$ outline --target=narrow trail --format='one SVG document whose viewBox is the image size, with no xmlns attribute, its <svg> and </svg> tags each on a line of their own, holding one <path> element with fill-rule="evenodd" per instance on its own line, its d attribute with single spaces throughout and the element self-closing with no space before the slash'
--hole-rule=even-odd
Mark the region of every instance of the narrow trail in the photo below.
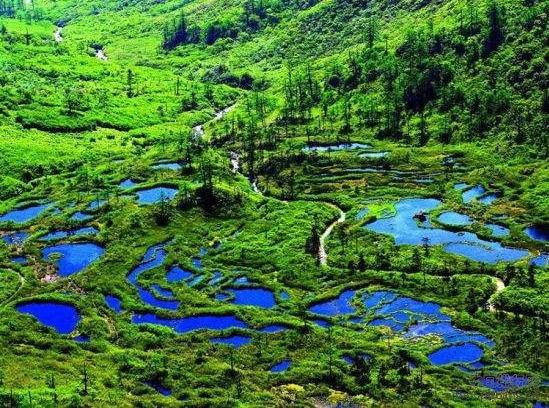
<svg viewBox="0 0 549 408">
<path fill-rule="evenodd" d="M 497 310 L 492 301 L 490 300 L 493 298 L 499 293 L 505 289 L 505 284 L 501 278 L 495 277 L 494 276 L 494 280 L 496 284 L 496 289 L 495 293 L 491 296 L 488 302 L 488 308 L 491 312 L 495 312 Z"/>
<path fill-rule="evenodd" d="M 8 304 L 15 299 L 24 286 L 26 282 L 26 281 L 23 275 L 19 272 L 12 269 L 8 269 L 11 271 L 17 274 L 19 278 L 19 282 L 20 282 L 19 286 L 15 292 L 12 295 L 2 302 L 0 302 L 0 307 L 4 307 Z"/>
<path fill-rule="evenodd" d="M 321 265 L 327 265 L 327 253 L 325 247 L 325 242 L 326 238 L 330 235 L 336 225 L 344 222 L 346 218 L 345 212 L 335 205 L 330 203 L 325 202 L 325 204 L 341 212 L 339 218 L 334 221 L 328 226 L 324 232 L 320 237 L 320 244 L 318 253 L 318 257 Z"/>
</svg>

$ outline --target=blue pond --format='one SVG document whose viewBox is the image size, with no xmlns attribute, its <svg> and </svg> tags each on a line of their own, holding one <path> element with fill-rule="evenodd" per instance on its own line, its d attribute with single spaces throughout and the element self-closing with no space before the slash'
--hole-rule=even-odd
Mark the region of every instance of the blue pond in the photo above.
<svg viewBox="0 0 549 408">
<path fill-rule="evenodd" d="M 30 302 L 17 305 L 16 308 L 18 312 L 31 315 L 44 325 L 53 328 L 60 334 L 67 334 L 72 332 L 76 327 L 80 320 L 80 316 L 76 308 L 67 304 L 51 302 Z"/>
<path fill-rule="evenodd" d="M 435 322 L 431 323 L 419 323 L 409 327 L 404 337 L 408 338 L 415 337 L 419 337 L 429 335 L 436 335 L 444 339 L 445 343 L 477 342 L 484 344 L 489 347 L 493 347 L 494 345 L 493 341 L 481 334 L 474 332 L 470 332 L 458 329 L 449 322 Z"/>
<path fill-rule="evenodd" d="M 121 313 L 122 311 L 121 301 L 119 298 L 112 295 L 105 295 L 105 301 L 106 303 L 109 307 L 110 308 L 117 313 Z"/>
<path fill-rule="evenodd" d="M 71 243 L 67 244 L 62 244 L 44 248 L 42 251 L 43 260 L 50 260 L 53 254 L 60 254 L 60 259 L 54 262 L 58 266 L 59 274 L 64 277 L 80 272 L 86 268 L 95 261 L 99 259 L 105 252 L 104 248 L 94 243 Z"/>
<path fill-rule="evenodd" d="M 360 154 L 359 157 L 364 158 L 379 158 L 387 156 L 390 153 L 387 151 L 381 151 L 379 152 L 368 152 Z"/>
<path fill-rule="evenodd" d="M 457 191 L 461 191 L 469 187 L 469 184 L 468 184 L 464 182 L 460 182 L 455 184 L 454 185 L 454 189 Z"/>
<path fill-rule="evenodd" d="M 215 337 L 210 339 L 212 343 L 223 344 L 233 346 L 238 348 L 239 347 L 248 344 L 251 340 L 251 338 L 247 336 L 233 335 L 234 336 L 226 337 Z"/>
<path fill-rule="evenodd" d="M 215 300 L 222 301 L 223 301 L 229 298 L 230 296 L 228 294 L 222 293 L 216 293 L 215 296 Z"/>
<path fill-rule="evenodd" d="M 27 207 L 15 209 L 0 216 L 0 222 L 4 222 L 25 223 L 31 221 L 39 216 L 51 206 L 51 203 L 45 203 L 47 204 L 32 205 Z"/>
<path fill-rule="evenodd" d="M 320 152 L 339 151 L 346 150 L 363 149 L 367 149 L 373 147 L 369 144 L 361 143 L 340 143 L 338 144 L 316 145 L 312 144 L 304 147 L 302 150 L 305 152 L 317 151 Z"/>
<path fill-rule="evenodd" d="M 172 393 L 173 392 L 169 389 L 154 383 L 147 381 L 145 381 L 144 384 L 152 388 L 161 394 L 166 397 L 170 396 Z"/>
<path fill-rule="evenodd" d="M 270 371 L 273 372 L 281 372 L 285 371 L 291 366 L 291 362 L 289 360 L 285 360 L 271 367 Z"/>
<path fill-rule="evenodd" d="M 326 328 L 330 327 L 331 325 L 329 322 L 323 319 L 315 319 L 311 321 L 321 327 Z"/>
<path fill-rule="evenodd" d="M 188 282 L 187 285 L 190 287 L 192 287 L 200 283 L 204 279 L 204 275 L 198 275 Z"/>
<path fill-rule="evenodd" d="M 486 224 L 485 226 L 491 230 L 492 235 L 496 237 L 500 237 L 507 236 L 510 232 L 511 231 L 507 228 L 498 224 Z"/>
<path fill-rule="evenodd" d="M 55 231 L 47 234 L 39 238 L 40 241 L 47 241 L 58 240 L 63 239 L 69 237 L 76 237 L 88 235 L 95 235 L 100 232 L 94 227 L 85 227 L 77 229 L 62 231 L 64 230 Z"/>
<path fill-rule="evenodd" d="M 155 283 L 151 285 L 151 288 L 162 297 L 165 298 L 171 299 L 175 298 L 175 296 L 172 290 L 163 288 L 159 285 Z"/>
<path fill-rule="evenodd" d="M 290 296 L 288 292 L 284 291 L 282 291 L 281 293 L 280 291 L 280 296 L 281 300 L 286 301 L 290 299 Z"/>
<path fill-rule="evenodd" d="M 93 218 L 93 216 L 89 214 L 82 212 L 79 211 L 75 213 L 70 217 L 71 220 L 80 221 L 85 221 Z"/>
<path fill-rule="evenodd" d="M 489 263 L 495 263 L 501 261 L 513 262 L 528 256 L 528 251 L 520 249 L 515 249 L 502 246 L 499 242 L 493 242 L 480 239 L 476 234 L 468 232 L 454 232 L 417 223 L 413 216 L 421 212 L 427 213 L 441 205 L 440 201 L 436 199 L 412 198 L 414 199 L 405 199 L 395 204 L 396 215 L 377 220 L 365 226 L 365 228 L 378 233 L 388 234 L 393 236 L 397 245 L 422 245 L 427 238 L 430 245 L 443 245 L 446 252 L 464 256 L 475 261 Z"/>
<path fill-rule="evenodd" d="M 356 291 L 348 290 L 341 293 L 337 298 L 324 302 L 316 304 L 309 308 L 309 312 L 310 311 L 314 313 L 328 316 L 332 316 L 344 314 L 348 314 L 355 313 L 356 309 L 349 303 L 354 296 Z"/>
<path fill-rule="evenodd" d="M 193 274 L 192 272 L 183 269 L 178 266 L 173 266 L 167 273 L 166 275 L 166 279 L 168 283 L 176 283 L 184 280 L 190 278 Z"/>
<path fill-rule="evenodd" d="M 219 316 L 211 315 L 193 316 L 181 318 L 176 318 L 172 319 L 159 317 L 153 314 L 148 313 L 146 314 L 135 314 L 132 318 L 132 322 L 136 324 L 142 324 L 146 323 L 165 326 L 171 328 L 178 333 L 186 333 L 191 331 L 204 329 L 213 330 L 224 330 L 232 328 L 247 328 L 248 326 L 241 320 L 234 316 Z"/>
<path fill-rule="evenodd" d="M 133 187 L 137 185 L 139 183 L 134 182 L 133 180 L 128 178 L 124 180 L 119 183 L 119 187 L 123 189 L 128 189 Z"/>
<path fill-rule="evenodd" d="M 483 204 L 489 205 L 493 203 L 498 197 L 499 199 L 499 195 L 494 193 L 490 193 L 492 194 L 488 194 L 477 199 L 477 201 Z"/>
<path fill-rule="evenodd" d="M 73 338 L 74 340 L 75 341 L 81 343 L 89 343 L 90 341 L 90 337 L 85 335 L 82 335 L 82 334 Z"/>
<path fill-rule="evenodd" d="M 439 222 L 449 225 L 453 225 L 462 226 L 471 225 L 472 221 L 469 216 L 452 211 L 448 211 L 440 214 L 438 218 Z"/>
<path fill-rule="evenodd" d="M 103 199 L 98 199 L 93 201 L 88 205 L 87 209 L 90 210 L 96 210 L 100 208 L 105 204 L 106 204 L 107 200 Z"/>
<path fill-rule="evenodd" d="M 443 365 L 453 363 L 470 363 L 479 360 L 483 354 L 483 350 L 475 344 L 471 343 L 463 343 L 465 344 L 445 346 L 428 355 L 428 357 L 432 364 L 437 365 Z"/>
<path fill-rule="evenodd" d="M 546 242 L 549 241 L 549 226 L 545 225 L 533 225 L 524 229 L 524 232 L 532 239 Z"/>
<path fill-rule="evenodd" d="M 168 200 L 172 200 L 176 195 L 178 191 L 177 189 L 168 187 L 155 187 L 153 188 L 136 191 L 138 197 L 137 202 L 140 204 L 152 204 L 160 202 L 163 199 Z"/>
<path fill-rule="evenodd" d="M 160 299 L 151 292 L 137 283 L 138 278 L 142 273 L 162 265 L 167 255 L 165 248 L 171 241 L 156 244 L 148 248 L 141 261 L 141 263 L 128 274 L 127 279 L 137 290 L 140 297 L 143 302 L 151 306 L 169 310 L 177 310 L 180 302 L 176 300 L 170 300 Z"/>
<path fill-rule="evenodd" d="M 227 290 L 235 296 L 232 302 L 238 305 L 251 306 L 266 308 L 272 308 L 276 305 L 276 301 L 273 293 L 269 290 L 264 289 L 260 288 L 250 288 L 248 289 L 231 289 Z"/>
<path fill-rule="evenodd" d="M 464 203 L 468 203 L 484 194 L 485 193 L 485 189 L 481 186 L 480 185 L 476 185 L 476 186 L 466 190 L 462 193 L 462 198 Z"/>
<path fill-rule="evenodd" d="M 13 246 L 21 246 L 27 239 L 30 235 L 28 232 L 22 231 L 17 231 L 19 232 L 14 232 L 7 235 L 2 236 L 2 241 L 8 245 Z"/>
<path fill-rule="evenodd" d="M 533 259 L 529 262 L 535 266 L 543 268 L 547 266 L 549 259 L 549 254 L 547 253 L 543 253 Z"/>
<path fill-rule="evenodd" d="M 367 207 L 359 211 L 355 217 L 356 220 L 360 220 L 366 215 L 369 213 L 369 208 Z"/>
<path fill-rule="evenodd" d="M 213 286 L 220 282 L 223 278 L 223 275 L 218 271 L 214 271 L 214 276 L 213 278 L 209 280 L 208 285 Z"/>
<path fill-rule="evenodd" d="M 191 262 L 194 268 L 199 269 L 197 270 L 203 269 L 202 259 L 201 261 L 201 259 L 197 257 L 193 257 L 191 260 Z"/>
<path fill-rule="evenodd" d="M 501 392 L 506 391 L 513 388 L 519 388 L 528 385 L 531 379 L 527 376 L 519 374 L 497 374 L 493 375 L 485 375 L 480 377 L 479 380 L 480 384 L 484 387 L 489 388 L 496 392 Z"/>
<path fill-rule="evenodd" d="M 180 163 L 174 162 L 165 162 L 161 163 L 153 164 L 152 168 L 154 169 L 173 170 L 179 170 L 183 167 Z"/>
<path fill-rule="evenodd" d="M 10 260 L 11 262 L 19 264 L 23 264 L 27 263 L 28 260 L 27 257 L 23 256 L 13 256 L 15 257 L 11 257 Z"/>
</svg>

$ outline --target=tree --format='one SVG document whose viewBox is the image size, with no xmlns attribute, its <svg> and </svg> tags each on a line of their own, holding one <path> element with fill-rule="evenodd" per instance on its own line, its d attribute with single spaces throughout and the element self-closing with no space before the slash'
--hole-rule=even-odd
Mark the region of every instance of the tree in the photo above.
<svg viewBox="0 0 549 408">
<path fill-rule="evenodd" d="M 535 287 L 535 281 L 536 267 L 534 263 L 530 263 L 528 267 L 528 282 L 530 287 Z"/>
<path fill-rule="evenodd" d="M 133 91 L 133 83 L 134 75 L 131 69 L 128 69 L 127 74 L 127 87 L 126 91 L 127 95 L 128 98 L 132 98 L 134 96 Z"/>
<path fill-rule="evenodd" d="M 179 45 L 187 42 L 189 38 L 187 28 L 186 16 L 185 16 L 184 12 L 181 12 L 179 19 L 172 22 L 172 28 L 169 24 L 165 24 L 163 31 L 163 35 L 162 48 L 166 50 L 171 50 Z"/>
<path fill-rule="evenodd" d="M 503 41 L 504 36 L 502 30 L 502 23 L 501 12 L 497 5 L 495 1 L 491 1 L 488 7 L 487 14 L 489 22 L 488 34 L 484 46 L 484 55 L 488 56 L 495 51 L 496 51 Z"/>
</svg>

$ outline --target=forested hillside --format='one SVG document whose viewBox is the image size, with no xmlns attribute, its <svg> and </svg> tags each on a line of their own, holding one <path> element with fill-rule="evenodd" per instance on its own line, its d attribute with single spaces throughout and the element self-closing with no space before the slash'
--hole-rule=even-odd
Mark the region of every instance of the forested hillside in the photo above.
<svg viewBox="0 0 549 408">
<path fill-rule="evenodd" d="M 0 0 L 0 348 L 0 407 L 169 406 L 239 407 L 547 406 L 549 369 L 547 352 L 549 216 L 547 21 L 549 3 L 536 0 L 81 0 Z"/>
</svg>

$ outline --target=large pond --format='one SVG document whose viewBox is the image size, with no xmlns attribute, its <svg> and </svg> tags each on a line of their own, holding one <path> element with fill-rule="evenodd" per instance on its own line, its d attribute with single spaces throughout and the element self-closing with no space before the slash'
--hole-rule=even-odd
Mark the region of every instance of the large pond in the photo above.
<svg viewBox="0 0 549 408">
<path fill-rule="evenodd" d="M 22 208 L 18 208 L 8 212 L 0 216 L 0 222 L 4 222 L 25 223 L 30 221 L 36 218 L 46 211 L 53 203 L 46 203 L 42 204 L 33 205 Z"/>
<path fill-rule="evenodd" d="M 80 320 L 80 316 L 76 308 L 68 304 L 53 302 L 30 302 L 17 305 L 16 308 L 18 312 L 31 315 L 43 325 L 53 328 L 60 334 L 68 334 L 74 331 Z"/>
<path fill-rule="evenodd" d="M 527 250 L 504 247 L 498 242 L 487 241 L 479 238 L 476 234 L 469 232 L 455 232 L 418 223 L 414 217 L 418 213 L 428 213 L 441 205 L 441 201 L 435 199 L 413 198 L 403 200 L 395 204 L 396 214 L 385 218 L 379 219 L 365 226 L 368 230 L 393 236 L 397 245 L 420 245 L 426 242 L 430 245 L 443 245 L 443 249 L 450 253 L 464 256 L 472 260 L 491 264 L 501 261 L 513 262 L 523 258 L 530 254 Z"/>
<path fill-rule="evenodd" d="M 54 255 L 59 255 L 58 259 L 54 261 L 58 268 L 59 274 L 64 277 L 80 272 L 86 268 L 101 257 L 105 252 L 104 248 L 94 243 L 71 243 L 67 244 L 63 244 L 47 247 L 42 250 L 42 255 L 44 260 L 51 260 Z"/>
<path fill-rule="evenodd" d="M 441 306 L 435 303 L 420 301 L 409 297 L 401 296 L 391 291 L 377 291 L 372 293 L 368 292 L 363 294 L 361 300 L 366 310 L 364 314 L 349 319 L 349 323 L 360 324 L 366 323 L 371 326 L 386 326 L 406 339 L 419 339 L 429 336 L 434 336 L 440 339 L 447 345 L 453 345 L 465 343 L 470 343 L 479 349 L 482 355 L 483 351 L 477 344 L 483 345 L 490 348 L 494 346 L 494 342 L 487 337 L 477 332 L 460 329 L 453 325 L 449 316 L 441 312 Z M 348 290 L 343 292 L 336 298 L 313 305 L 309 308 L 310 312 L 330 317 L 336 316 L 340 318 L 356 315 L 357 309 L 351 304 L 356 295 L 356 291 Z M 435 355 L 433 361 L 442 362 L 444 358 L 449 359 L 455 348 L 446 348 Z M 459 358 L 450 362 L 464 363 Z M 477 361 L 479 357 L 465 363 Z M 321 323 L 314 321 L 324 326 L 324 322 Z"/>
</svg>

